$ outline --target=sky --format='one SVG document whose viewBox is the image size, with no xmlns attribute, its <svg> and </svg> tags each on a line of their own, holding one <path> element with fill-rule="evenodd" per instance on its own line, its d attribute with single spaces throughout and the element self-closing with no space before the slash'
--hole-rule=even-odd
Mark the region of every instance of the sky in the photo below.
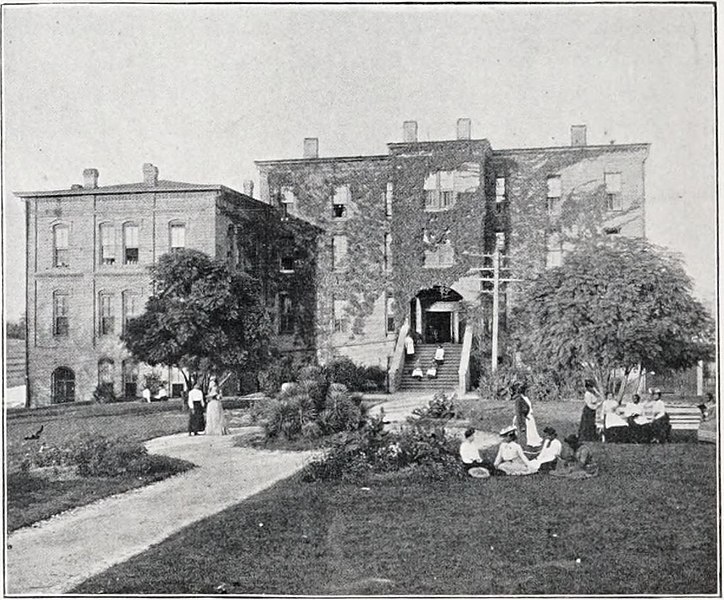
<svg viewBox="0 0 724 600">
<path fill-rule="evenodd" d="M 587 124 L 589 144 L 650 142 L 652 147 L 646 165 L 646 223 L 648 239 L 682 253 L 699 297 L 713 302 L 716 286 L 716 203 L 713 14 L 709 5 L 634 5 L 320 6 L 176 5 L 44 5 L 3 7 L 3 219 L 5 315 L 11 321 L 24 312 L 24 206 L 11 191 L 61 189 L 82 181 L 82 169 L 95 166 L 100 172 L 99 185 L 141 181 L 144 161 L 158 165 L 161 179 L 222 184 L 240 190 L 245 179 L 259 179 L 253 160 L 302 157 L 303 137 L 319 137 L 320 157 L 387 153 L 387 142 L 401 141 L 403 120 L 418 120 L 420 139 L 454 139 L 456 118 L 471 117 L 473 138 L 487 138 L 494 149 L 569 145 L 571 124 Z"/>
</svg>

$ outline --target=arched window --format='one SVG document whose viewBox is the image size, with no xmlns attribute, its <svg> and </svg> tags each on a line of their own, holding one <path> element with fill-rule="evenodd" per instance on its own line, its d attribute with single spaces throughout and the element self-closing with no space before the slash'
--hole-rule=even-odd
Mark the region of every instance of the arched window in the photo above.
<svg viewBox="0 0 724 600">
<path fill-rule="evenodd" d="M 64 224 L 58 224 L 53 227 L 53 267 L 65 267 L 69 266 L 69 227 Z"/>
<path fill-rule="evenodd" d="M 122 381 L 124 396 L 127 398 L 133 398 L 137 397 L 138 379 L 138 363 L 131 359 L 125 359 L 122 364 Z"/>
<path fill-rule="evenodd" d="M 51 402 L 55 404 L 71 402 L 75 402 L 75 376 L 72 369 L 65 367 L 58 367 L 53 372 L 51 378 Z"/>
<path fill-rule="evenodd" d="M 186 247 L 185 235 L 186 231 L 185 223 L 181 222 L 173 221 L 169 223 L 169 246 L 171 252 L 176 252 Z"/>
<path fill-rule="evenodd" d="M 139 256 L 139 228 L 137 224 L 133 223 L 125 223 L 123 227 L 123 260 L 124 264 L 138 264 Z"/>
<path fill-rule="evenodd" d="M 114 384 L 114 361 L 109 358 L 101 358 L 98 363 L 98 384 Z"/>
</svg>

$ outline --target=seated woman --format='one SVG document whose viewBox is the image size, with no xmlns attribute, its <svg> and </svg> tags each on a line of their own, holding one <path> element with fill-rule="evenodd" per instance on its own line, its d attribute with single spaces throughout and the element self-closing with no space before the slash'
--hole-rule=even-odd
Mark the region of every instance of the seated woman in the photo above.
<svg viewBox="0 0 724 600">
<path fill-rule="evenodd" d="M 523 451 L 522 447 L 517 442 L 517 435 L 515 426 L 511 426 L 501 430 L 500 435 L 505 439 L 500 445 L 494 463 L 495 469 L 502 474 L 515 475 L 528 475 L 536 472 L 535 468 L 531 466 L 530 462 Z"/>
<path fill-rule="evenodd" d="M 484 463 L 480 456 L 479 447 L 475 439 L 475 429 L 471 427 L 464 432 L 464 439 L 460 446 L 459 453 L 466 470 L 471 477 L 482 478 L 489 477 L 491 473 L 489 468 L 483 467 Z"/>
<path fill-rule="evenodd" d="M 445 355 L 445 351 L 443 345 L 439 344 L 437 349 L 436 350 L 434 357 L 435 362 L 439 365 L 443 365 Z"/>
<path fill-rule="evenodd" d="M 433 379 L 437 378 L 437 363 L 433 360 L 430 366 L 426 371 L 426 375 L 428 379 Z"/>
<path fill-rule="evenodd" d="M 598 474 L 598 468 L 590 448 L 580 442 L 577 435 L 570 435 L 564 439 L 567 446 L 562 447 L 561 458 L 562 461 L 551 475 L 559 477 L 565 477 L 575 479 L 581 479 L 593 477 Z"/>
<path fill-rule="evenodd" d="M 543 430 L 543 442 L 541 450 L 537 457 L 530 461 L 532 468 L 541 473 L 549 473 L 556 468 L 562 449 L 562 444 L 557 438 L 557 433 L 555 429 L 547 426 Z"/>
<path fill-rule="evenodd" d="M 412 372 L 412 377 L 418 379 L 422 380 L 424 376 L 424 374 L 419 360 L 417 360 L 414 365 Z"/>
<path fill-rule="evenodd" d="M 607 397 L 602 406 L 603 414 L 603 433 L 602 438 L 604 442 L 613 443 L 620 443 L 628 441 L 629 427 L 626 418 L 624 418 L 625 410 L 614 398 L 612 394 Z"/>
</svg>

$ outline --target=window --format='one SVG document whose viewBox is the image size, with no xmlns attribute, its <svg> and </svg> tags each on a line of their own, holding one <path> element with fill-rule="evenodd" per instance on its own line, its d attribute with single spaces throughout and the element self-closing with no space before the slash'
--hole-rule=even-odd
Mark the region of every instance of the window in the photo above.
<svg viewBox="0 0 724 600">
<path fill-rule="evenodd" d="M 348 245 L 346 235 L 334 235 L 332 241 L 332 266 L 333 270 L 339 270 L 344 269 L 346 261 Z"/>
<path fill-rule="evenodd" d="M 295 269 L 295 261 L 293 255 L 282 255 L 280 258 L 280 273 L 293 273 Z"/>
<path fill-rule="evenodd" d="M 348 319 L 346 313 L 346 302 L 343 300 L 335 300 L 333 302 L 333 308 L 334 330 L 335 333 L 343 333 L 347 331 L 348 327 Z"/>
<path fill-rule="evenodd" d="M 454 172 L 448 171 L 438 171 L 427 176 L 424 183 L 425 201 L 425 210 L 446 210 L 455 205 L 456 197 Z"/>
<path fill-rule="evenodd" d="M 385 233 L 384 238 L 384 267 L 385 271 L 390 271 L 392 268 L 392 238 L 390 233 Z"/>
<path fill-rule="evenodd" d="M 69 227 L 66 225 L 56 225 L 53 229 L 53 243 L 54 247 L 53 264 L 56 267 L 65 267 L 69 266 L 68 258 L 69 236 Z"/>
<path fill-rule="evenodd" d="M 109 294 L 100 294 L 99 299 L 99 308 L 100 318 L 99 329 L 100 335 L 108 335 L 113 333 L 114 327 L 114 319 L 112 307 L 112 296 Z"/>
<path fill-rule="evenodd" d="M 547 178 L 547 209 L 550 216 L 559 216 L 561 212 L 561 206 L 562 202 L 561 197 L 561 180 L 560 176 L 551 176 Z"/>
<path fill-rule="evenodd" d="M 496 249 L 500 252 L 504 252 L 505 248 L 506 236 L 504 232 L 496 232 L 496 238 L 495 245 Z"/>
<path fill-rule="evenodd" d="M 454 265 L 454 247 L 450 239 L 450 232 L 448 228 L 437 242 L 430 238 L 426 229 L 422 230 L 424 250 L 423 265 L 426 268 L 446 268 Z"/>
<path fill-rule="evenodd" d="M 227 249 L 226 256 L 228 264 L 233 264 L 234 260 L 235 252 L 235 229 L 233 225 L 229 225 L 227 231 Z"/>
<path fill-rule="evenodd" d="M 388 217 L 392 216 L 392 208 L 393 186 L 393 182 L 388 182 L 386 188 L 385 196 L 386 216 Z"/>
<path fill-rule="evenodd" d="M 58 367 L 53 372 L 51 376 L 51 403 L 55 404 L 66 403 L 75 401 L 75 376 L 72 369 L 65 367 Z"/>
<path fill-rule="evenodd" d="M 619 211 L 623 209 L 622 203 L 621 184 L 621 173 L 615 172 L 617 173 L 608 172 L 610 173 L 604 173 L 604 180 L 606 192 L 607 210 L 612 211 Z"/>
<path fill-rule="evenodd" d="M 281 334 L 294 334 L 294 309 L 292 300 L 287 292 L 281 292 L 278 296 L 279 332 Z"/>
<path fill-rule="evenodd" d="M 395 333 L 396 329 L 395 324 L 395 302 L 394 297 L 387 295 L 386 300 L 386 333 Z"/>
<path fill-rule="evenodd" d="M 552 233 L 548 238 L 547 243 L 547 250 L 546 267 L 558 267 L 562 265 L 563 251 L 560 234 L 556 233 Z"/>
<path fill-rule="evenodd" d="M 108 384 L 112 385 L 114 382 L 114 361 L 109 358 L 101 358 L 98 363 L 98 384 Z"/>
<path fill-rule="evenodd" d="M 604 233 L 608 235 L 616 235 L 620 234 L 621 228 L 619 227 L 605 227 L 604 229 Z"/>
<path fill-rule="evenodd" d="M 138 364 L 135 360 L 127 359 L 122 362 L 122 383 L 124 396 L 127 398 L 135 398 L 138 394 Z"/>
<path fill-rule="evenodd" d="M 333 218 L 338 219 L 345 218 L 347 215 L 347 207 L 351 200 L 350 185 L 343 185 L 335 188 L 333 200 Z"/>
<path fill-rule="evenodd" d="M 140 294 L 128 291 L 123 293 L 123 330 L 125 333 L 129 320 L 140 314 Z"/>
<path fill-rule="evenodd" d="M 139 254 L 139 227 L 135 224 L 129 223 L 124 225 L 123 232 L 124 254 L 124 264 L 138 264 Z"/>
<path fill-rule="evenodd" d="M 280 205 L 286 205 L 289 212 L 291 212 L 296 202 L 296 198 L 292 188 L 290 187 L 281 187 L 277 192 L 277 198 Z"/>
<path fill-rule="evenodd" d="M 496 212 L 503 212 L 506 199 L 506 179 L 503 177 L 497 177 L 495 186 Z"/>
<path fill-rule="evenodd" d="M 66 336 L 69 330 L 68 311 L 68 295 L 64 293 L 55 292 L 53 296 L 53 334 L 57 336 Z"/>
<path fill-rule="evenodd" d="M 102 224 L 100 227 L 100 244 L 101 250 L 100 263 L 103 265 L 114 265 L 116 256 L 115 239 L 115 229 L 113 225 L 109 224 Z"/>
<path fill-rule="evenodd" d="M 186 244 L 185 237 L 185 232 L 186 228 L 184 223 L 171 223 L 169 227 L 170 241 L 170 248 L 171 252 L 176 252 L 185 248 Z"/>
</svg>

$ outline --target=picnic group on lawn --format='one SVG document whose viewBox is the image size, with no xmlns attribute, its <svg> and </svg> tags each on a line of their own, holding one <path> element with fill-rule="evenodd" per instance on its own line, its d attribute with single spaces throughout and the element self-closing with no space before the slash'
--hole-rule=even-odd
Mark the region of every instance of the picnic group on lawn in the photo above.
<svg viewBox="0 0 724 600">
<path fill-rule="evenodd" d="M 635 393 L 627 404 L 615 399 L 613 394 L 602 395 L 591 380 L 585 382 L 584 406 L 578 433 L 569 435 L 561 442 L 555 429 L 547 426 L 542 429 L 543 437 L 539 435 L 530 400 L 525 394 L 525 384 L 516 383 L 511 386 L 511 394 L 516 410 L 512 425 L 502 429 L 499 435 L 503 438 L 494 460 L 482 459 L 475 438 L 475 428 L 466 429 L 459 451 L 461 459 L 470 476 L 484 478 L 493 475 L 529 475 L 540 473 L 576 479 L 593 477 L 598 474 L 598 467 L 592 452 L 585 442 L 594 441 L 644 443 L 665 443 L 669 441 L 671 425 L 660 390 L 652 390 L 644 401 Z"/>
</svg>

